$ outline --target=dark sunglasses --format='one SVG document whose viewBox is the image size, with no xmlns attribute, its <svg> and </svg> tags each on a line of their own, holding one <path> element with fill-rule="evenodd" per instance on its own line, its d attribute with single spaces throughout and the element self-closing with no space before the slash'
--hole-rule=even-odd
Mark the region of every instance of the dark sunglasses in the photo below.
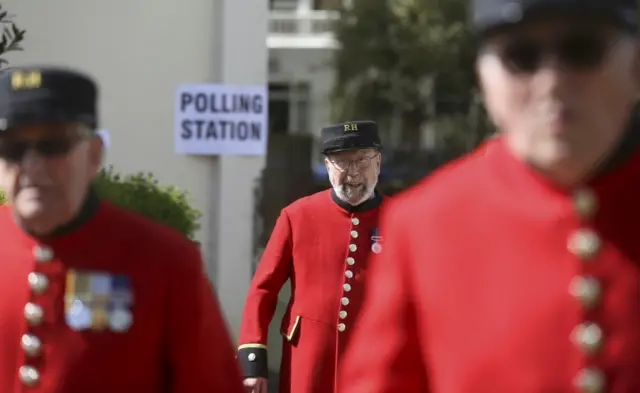
<svg viewBox="0 0 640 393">
<path fill-rule="evenodd" d="M 601 65 L 612 45 L 612 39 L 606 35 L 596 32 L 581 32 L 569 32 L 551 42 L 543 43 L 531 38 L 510 38 L 499 53 L 502 61 L 511 72 L 518 74 L 532 74 L 539 70 L 550 56 L 555 58 L 560 64 L 570 70 L 579 71 L 592 71 Z"/>
<path fill-rule="evenodd" d="M 22 161 L 27 152 L 31 150 L 35 152 L 42 157 L 49 158 L 61 157 L 69 153 L 83 138 L 75 137 L 56 137 L 32 141 L 28 141 L 5 138 L 0 138 L 0 158 L 13 162 L 18 162 Z"/>
</svg>

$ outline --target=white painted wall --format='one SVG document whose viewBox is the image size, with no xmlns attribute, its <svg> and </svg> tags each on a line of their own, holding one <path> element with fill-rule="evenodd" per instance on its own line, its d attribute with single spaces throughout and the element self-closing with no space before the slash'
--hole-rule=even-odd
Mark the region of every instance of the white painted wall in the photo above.
<svg viewBox="0 0 640 393">
<path fill-rule="evenodd" d="M 217 257 L 218 262 L 217 285 L 221 299 L 234 334 L 238 333 L 242 311 L 251 279 L 254 254 L 253 244 L 254 189 L 256 180 L 265 165 L 265 159 L 253 157 L 224 157 L 219 160 L 218 170 L 219 186 L 216 221 Z M 263 0 L 214 0 L 218 7 L 217 18 L 215 22 L 218 27 L 217 35 L 221 40 L 213 52 L 219 63 L 216 79 L 231 84 L 263 84 L 267 83 L 268 51 L 266 44 L 268 17 L 268 2 Z"/>
<path fill-rule="evenodd" d="M 232 330 L 236 333 L 251 274 L 252 243 L 253 183 L 265 163 L 262 158 L 194 158 L 175 155 L 173 147 L 173 103 L 176 86 L 182 83 L 228 82 L 234 84 L 261 84 L 266 82 L 267 66 L 266 32 L 269 3 L 263 0 L 148 0 L 114 1 L 60 0 L 53 1 L 31 0 L 6 0 L 1 3 L 7 11 L 16 15 L 16 22 L 27 31 L 23 53 L 10 54 L 6 58 L 14 65 L 37 63 L 78 67 L 94 75 L 101 84 L 101 126 L 110 130 L 112 144 L 108 154 L 108 162 L 123 172 L 152 171 L 163 183 L 172 184 L 190 191 L 196 207 L 203 211 L 202 230 L 199 235 L 208 268 L 215 282 Z"/>
</svg>

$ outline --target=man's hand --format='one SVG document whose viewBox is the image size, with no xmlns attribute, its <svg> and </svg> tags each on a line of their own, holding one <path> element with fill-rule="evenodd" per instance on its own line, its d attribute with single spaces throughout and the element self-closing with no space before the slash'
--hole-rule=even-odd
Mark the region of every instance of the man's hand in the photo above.
<svg viewBox="0 0 640 393">
<path fill-rule="evenodd" d="M 244 383 L 245 391 L 248 393 L 268 393 L 268 380 L 265 378 L 245 378 Z"/>
</svg>

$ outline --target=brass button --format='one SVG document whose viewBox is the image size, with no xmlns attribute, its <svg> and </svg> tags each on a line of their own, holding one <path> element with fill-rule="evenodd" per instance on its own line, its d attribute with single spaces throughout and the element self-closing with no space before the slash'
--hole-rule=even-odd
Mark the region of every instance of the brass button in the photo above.
<svg viewBox="0 0 640 393">
<path fill-rule="evenodd" d="M 347 292 L 351 291 L 351 285 L 349 284 L 344 284 L 343 287 L 344 291 Z"/>
<path fill-rule="evenodd" d="M 349 300 L 347 297 L 343 297 L 341 300 L 342 305 L 346 306 L 347 305 L 348 305 L 350 301 Z"/>
<path fill-rule="evenodd" d="M 599 393 L 603 392 L 606 385 L 605 377 L 601 370 L 595 369 L 587 368 L 579 371 L 578 375 L 575 377 L 574 382 L 575 387 L 582 393 Z"/>
<path fill-rule="evenodd" d="M 340 319 L 344 319 L 346 318 L 348 314 L 346 313 L 348 312 L 343 310 L 339 312 L 339 315 Z"/>
<path fill-rule="evenodd" d="M 355 239 L 356 237 L 357 239 L 359 235 L 357 231 L 353 230 L 352 230 L 350 234 L 351 234 L 351 237 Z"/>
<path fill-rule="evenodd" d="M 48 247 L 44 246 L 36 246 L 33 250 L 33 255 L 36 261 L 37 262 L 41 263 L 45 263 L 49 262 L 53 259 L 54 255 L 53 250 Z"/>
<path fill-rule="evenodd" d="M 575 328 L 572 334 L 572 338 L 575 345 L 585 353 L 591 355 L 595 354 L 601 348 L 603 337 L 603 333 L 600 327 L 594 323 L 583 323 Z"/>
<path fill-rule="evenodd" d="M 251 353 L 249 354 L 248 355 L 248 361 L 253 362 L 256 360 L 256 355 L 255 353 Z"/>
<path fill-rule="evenodd" d="M 345 272 L 345 276 L 348 278 L 353 278 L 353 272 L 349 270 L 346 270 Z"/>
<path fill-rule="evenodd" d="M 359 225 L 360 222 L 358 218 L 357 217 L 353 217 L 352 220 L 352 224 L 355 225 Z"/>
<path fill-rule="evenodd" d="M 584 308 L 591 309 L 595 307 L 599 304 L 601 296 L 601 286 L 599 282 L 596 278 L 588 276 L 577 276 L 570 282 L 569 293 L 581 303 Z"/>
<path fill-rule="evenodd" d="M 41 342 L 39 338 L 33 335 L 29 334 L 24 334 L 21 339 L 21 346 L 25 353 L 29 356 L 34 357 L 39 355 L 41 351 L 41 346 L 42 346 Z"/>
<path fill-rule="evenodd" d="M 22 383 L 28 387 L 32 387 L 36 386 L 40 378 L 39 372 L 35 367 L 29 366 L 24 365 L 19 368 L 19 376 Z"/>
<path fill-rule="evenodd" d="M 38 294 L 42 294 L 47 290 L 49 286 L 49 282 L 48 278 L 44 275 L 39 273 L 31 272 L 28 276 L 28 280 L 30 287 L 34 293 Z"/>
<path fill-rule="evenodd" d="M 349 249 L 351 252 L 355 252 L 357 250 L 357 246 L 355 244 L 351 244 L 349 245 Z"/>
<path fill-rule="evenodd" d="M 354 258 L 350 257 L 348 257 L 347 260 L 346 259 L 348 265 L 354 265 L 355 263 L 355 262 Z"/>
<path fill-rule="evenodd" d="M 579 189 L 574 193 L 573 198 L 573 205 L 576 212 L 581 219 L 586 220 L 593 218 L 597 210 L 597 198 L 595 194 L 592 190 L 588 189 Z"/>
<path fill-rule="evenodd" d="M 31 326 L 37 326 L 41 324 L 43 319 L 44 313 L 42 308 L 38 305 L 31 303 L 26 303 L 24 310 L 24 316 Z"/>
<path fill-rule="evenodd" d="M 346 325 L 344 323 L 340 323 L 339 325 L 338 323 L 338 331 L 343 332 L 346 330 Z"/>
<path fill-rule="evenodd" d="M 583 260 L 589 260 L 594 258 L 600 250 L 601 246 L 601 241 L 598 235 L 590 229 L 580 229 L 572 234 L 569 238 L 568 247 L 569 251 L 578 257 Z"/>
</svg>

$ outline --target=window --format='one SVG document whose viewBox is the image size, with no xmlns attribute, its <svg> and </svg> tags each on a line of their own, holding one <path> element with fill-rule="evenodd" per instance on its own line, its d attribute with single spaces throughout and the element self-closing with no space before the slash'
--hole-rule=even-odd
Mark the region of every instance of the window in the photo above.
<svg viewBox="0 0 640 393">
<path fill-rule="evenodd" d="M 344 0 L 313 0 L 314 9 L 317 10 L 340 10 L 344 4 Z"/>
<path fill-rule="evenodd" d="M 296 10 L 298 7 L 298 0 L 270 0 L 270 10 L 274 10 L 291 11 Z"/>
<path fill-rule="evenodd" d="M 269 84 L 269 106 L 268 110 L 269 122 L 269 133 L 274 134 L 287 134 L 289 131 L 289 121 L 290 105 L 287 99 L 288 93 L 286 90 L 286 86 L 281 85 Z"/>
<path fill-rule="evenodd" d="M 269 121 L 270 133 L 276 134 L 309 133 L 310 103 L 310 89 L 308 83 L 271 83 L 269 86 Z"/>
</svg>

